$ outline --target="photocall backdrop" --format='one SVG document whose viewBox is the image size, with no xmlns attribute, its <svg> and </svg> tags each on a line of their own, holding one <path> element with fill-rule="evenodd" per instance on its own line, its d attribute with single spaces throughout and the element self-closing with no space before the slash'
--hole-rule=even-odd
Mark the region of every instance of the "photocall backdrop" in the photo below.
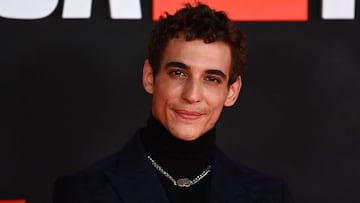
<svg viewBox="0 0 360 203">
<path fill-rule="evenodd" d="M 91 19 L 73 20 L 61 18 L 62 0 L 51 15 L 43 19 L 26 21 L 0 18 L 0 79 L 1 83 L 0 146 L 0 199 L 22 198 L 31 203 L 50 203 L 53 182 L 57 176 L 74 172 L 118 150 L 138 128 L 144 126 L 150 113 L 151 97 L 142 89 L 141 78 L 142 66 L 147 54 L 148 35 L 153 26 L 151 18 L 151 1 L 142 0 L 141 4 L 143 16 L 141 20 L 114 20 L 109 18 L 108 1 L 93 1 Z M 305 22 L 239 22 L 239 26 L 247 34 L 249 50 L 248 70 L 243 77 L 243 86 L 239 100 L 233 108 L 225 109 L 218 126 L 217 143 L 233 159 L 265 173 L 284 179 L 288 182 L 296 202 L 317 203 L 357 202 L 360 185 L 360 62 L 359 41 L 360 31 L 359 20 L 321 20 L 320 1 L 309 1 L 309 20 Z"/>
</svg>

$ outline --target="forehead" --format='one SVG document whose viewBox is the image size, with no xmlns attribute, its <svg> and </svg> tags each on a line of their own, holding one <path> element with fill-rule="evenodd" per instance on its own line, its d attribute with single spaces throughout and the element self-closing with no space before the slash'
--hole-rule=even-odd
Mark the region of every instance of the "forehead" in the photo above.
<svg viewBox="0 0 360 203">
<path fill-rule="evenodd" d="M 198 39 L 187 41 L 181 35 L 180 37 L 171 39 L 164 50 L 163 56 L 161 62 L 161 67 L 168 63 L 173 61 L 180 62 L 185 64 L 191 68 L 204 69 L 218 69 L 222 71 L 227 75 L 228 75 L 230 71 L 231 57 L 231 53 L 229 45 L 221 41 L 217 41 L 210 43 L 204 43 L 203 39 Z"/>
</svg>

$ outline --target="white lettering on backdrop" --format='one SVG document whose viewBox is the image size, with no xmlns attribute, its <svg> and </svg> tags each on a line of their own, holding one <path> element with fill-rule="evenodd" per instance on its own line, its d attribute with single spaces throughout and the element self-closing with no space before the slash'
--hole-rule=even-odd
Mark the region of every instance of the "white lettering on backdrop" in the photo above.
<svg viewBox="0 0 360 203">
<path fill-rule="evenodd" d="M 111 19 L 142 19 L 140 0 L 109 0 L 110 13 Z M 64 5 L 62 17 L 68 19 L 83 19 L 90 18 L 92 5 L 92 0 L 65 0 Z"/>
<path fill-rule="evenodd" d="M 45 18 L 55 10 L 58 4 L 58 0 L 0 0 L 0 17 L 9 19 L 32 20 Z M 343 19 L 355 19 L 355 0 L 322 0 L 322 18 L 326 20 Z M 140 0 L 109 0 L 110 15 L 112 19 L 142 19 L 141 5 Z M 91 17 L 92 0 L 64 0 L 64 3 L 62 16 L 63 18 L 86 19 Z"/>
<path fill-rule="evenodd" d="M 57 6 L 58 2 L 58 0 L 0 0 L 0 17 L 12 19 L 24 19 L 28 20 L 45 18 L 53 12 Z"/>
<path fill-rule="evenodd" d="M 322 18 L 325 19 L 355 19 L 355 0 L 322 0 Z"/>
</svg>

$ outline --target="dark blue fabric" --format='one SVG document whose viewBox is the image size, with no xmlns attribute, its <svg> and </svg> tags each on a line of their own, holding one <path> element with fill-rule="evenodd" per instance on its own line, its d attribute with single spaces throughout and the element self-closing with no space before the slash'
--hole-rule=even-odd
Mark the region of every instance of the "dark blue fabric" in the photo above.
<svg viewBox="0 0 360 203">
<path fill-rule="evenodd" d="M 138 131 L 124 147 L 121 151 L 112 155 L 77 173 L 67 176 L 59 177 L 55 184 L 53 198 L 53 203 L 153 203 L 165 203 L 169 202 L 154 168 L 146 157 L 146 154 L 141 142 L 139 133 Z M 211 181 L 211 203 L 288 203 L 286 186 L 283 181 L 277 180 L 257 172 L 244 166 L 240 166 L 235 164 L 229 159 L 217 148 L 215 147 Z"/>
</svg>

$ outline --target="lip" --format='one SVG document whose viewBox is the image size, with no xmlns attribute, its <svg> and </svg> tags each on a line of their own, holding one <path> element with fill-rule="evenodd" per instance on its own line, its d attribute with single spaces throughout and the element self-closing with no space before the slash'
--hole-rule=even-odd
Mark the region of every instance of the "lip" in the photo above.
<svg viewBox="0 0 360 203">
<path fill-rule="evenodd" d="M 202 113 L 192 111 L 182 110 L 175 110 L 176 114 L 181 118 L 187 120 L 195 120 L 199 119 L 202 115 Z"/>
</svg>

